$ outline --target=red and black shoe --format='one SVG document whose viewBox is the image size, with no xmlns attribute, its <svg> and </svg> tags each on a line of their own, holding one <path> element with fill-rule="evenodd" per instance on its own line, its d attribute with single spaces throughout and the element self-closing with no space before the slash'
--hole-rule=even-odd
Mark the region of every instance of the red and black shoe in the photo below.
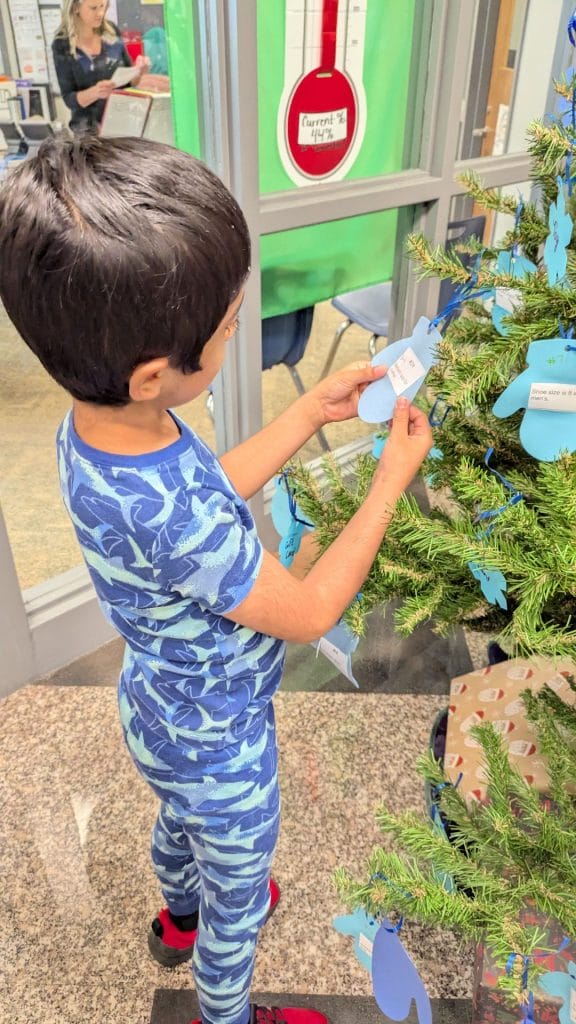
<svg viewBox="0 0 576 1024">
<path fill-rule="evenodd" d="M 284 1008 L 274 1007 L 263 1007 L 252 1004 L 251 1009 L 250 1024 L 329 1024 L 328 1018 L 323 1014 L 313 1009 L 288 1007 Z M 202 1024 L 201 1020 L 196 1020 L 190 1024 Z"/>
<path fill-rule="evenodd" d="M 168 908 L 164 907 L 152 922 L 148 937 L 148 944 L 150 952 L 154 959 L 164 967 L 172 968 L 192 958 L 197 934 L 197 928 L 187 931 L 178 926 L 173 919 Z M 280 891 L 276 882 L 271 878 L 270 883 L 270 906 L 266 920 L 268 920 L 276 908 L 280 898 Z"/>
</svg>

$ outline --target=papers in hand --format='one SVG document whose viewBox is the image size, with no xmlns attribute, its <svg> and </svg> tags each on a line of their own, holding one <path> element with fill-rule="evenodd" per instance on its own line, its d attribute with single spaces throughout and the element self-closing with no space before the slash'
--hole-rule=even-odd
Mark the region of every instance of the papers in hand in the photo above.
<svg viewBox="0 0 576 1024">
<path fill-rule="evenodd" d="M 112 80 L 117 87 L 121 88 L 129 84 L 137 75 L 140 69 L 134 66 L 129 67 L 119 66 L 114 72 L 112 76 Z"/>
</svg>

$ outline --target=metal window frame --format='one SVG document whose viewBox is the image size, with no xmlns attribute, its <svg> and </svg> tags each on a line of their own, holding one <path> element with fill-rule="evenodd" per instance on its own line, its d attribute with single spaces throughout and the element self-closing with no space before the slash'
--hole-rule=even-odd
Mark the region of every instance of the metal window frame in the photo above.
<svg viewBox="0 0 576 1024">
<path fill-rule="evenodd" d="M 413 166 L 395 174 L 369 179 L 317 185 L 261 196 L 259 192 L 257 33 L 257 0 L 188 0 L 193 6 L 199 80 L 199 109 L 204 157 L 239 199 L 249 225 L 253 242 L 252 274 L 247 285 L 240 331 L 215 385 L 217 447 L 220 452 L 236 445 L 262 426 L 260 239 L 262 235 L 343 218 L 390 209 L 399 209 L 401 228 L 421 230 L 436 244 L 446 237 L 452 197 L 463 191 L 454 177 L 467 168 L 479 169 L 486 184 L 494 187 L 523 182 L 529 175 L 529 157 L 523 153 L 458 162 L 457 151 L 477 5 L 459 0 L 418 0 L 419 27 L 414 39 L 413 65 L 427 70 L 419 76 L 408 128 L 404 159 Z M 102 616 L 86 570 L 80 566 L 21 594 L 4 525 L 0 518 L 0 563 L 3 584 L 0 605 L 0 658 L 4 668 L 4 688 L 11 689 L 60 666 L 111 638 L 114 634 Z M 398 252 L 395 284 L 398 294 L 394 336 L 437 302 L 439 281 L 417 281 Z M 251 504 L 265 543 L 270 531 L 263 495 Z M 337 455 L 345 461 L 356 447 L 345 446 Z"/>
</svg>

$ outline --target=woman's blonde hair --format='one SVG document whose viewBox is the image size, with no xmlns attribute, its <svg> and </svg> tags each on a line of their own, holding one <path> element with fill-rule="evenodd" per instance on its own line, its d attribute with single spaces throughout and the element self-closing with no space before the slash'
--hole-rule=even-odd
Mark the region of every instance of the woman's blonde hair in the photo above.
<svg viewBox="0 0 576 1024">
<path fill-rule="evenodd" d="M 62 9 L 62 20 L 54 38 L 67 38 L 69 42 L 71 55 L 75 55 L 77 34 L 76 25 L 76 13 L 83 0 L 63 0 Z M 100 28 L 96 30 L 96 33 L 111 40 L 115 40 L 117 35 L 111 22 L 105 17 Z"/>
</svg>

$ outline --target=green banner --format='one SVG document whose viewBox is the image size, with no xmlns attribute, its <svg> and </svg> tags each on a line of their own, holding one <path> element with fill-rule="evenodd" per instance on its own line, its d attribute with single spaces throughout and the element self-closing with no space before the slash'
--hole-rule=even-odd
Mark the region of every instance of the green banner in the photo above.
<svg viewBox="0 0 576 1024">
<path fill-rule="evenodd" d="M 396 238 L 397 215 L 395 210 L 293 230 L 261 238 L 263 308 L 265 316 L 286 312 L 330 298 L 337 294 L 386 280 L 392 276 Z M 363 32 L 363 59 L 357 61 L 356 87 L 365 94 L 365 122 L 360 146 L 356 157 L 343 176 L 345 180 L 356 180 L 402 170 L 414 16 L 414 0 L 364 0 L 363 4 L 349 0 L 345 12 L 349 20 L 356 8 L 365 8 L 356 15 L 365 19 L 358 29 L 358 37 Z M 260 189 L 263 194 L 295 188 L 295 183 L 288 173 L 280 152 L 278 116 L 279 107 L 288 90 L 285 75 L 287 31 L 292 32 L 291 46 L 298 46 L 297 8 L 301 6 L 321 8 L 322 4 L 290 4 L 290 0 L 258 0 L 259 141 L 260 147 Z M 308 19 L 302 35 L 314 30 L 317 39 L 319 26 Z M 356 40 L 348 38 L 343 41 L 351 49 Z"/>
<path fill-rule="evenodd" d="M 193 17 L 193 0 L 166 0 L 164 7 L 164 20 L 166 35 L 171 92 L 174 133 L 174 143 L 179 149 L 201 157 L 201 147 L 199 125 Z"/>
<path fill-rule="evenodd" d="M 397 172 L 403 168 L 415 0 L 339 0 L 339 19 L 328 25 L 326 13 L 333 5 L 301 0 L 257 0 L 258 42 L 260 191 L 265 195 L 321 181 L 354 180 Z M 393 271 L 397 218 L 395 210 L 348 218 L 341 220 L 261 237 L 263 317 L 289 312 L 351 290 L 389 279 Z M 165 8 L 176 145 L 199 156 L 200 152 L 191 0 L 168 0 Z M 325 175 L 309 173 L 309 162 L 315 155 L 329 163 L 331 154 L 339 165 Z M 293 158 L 288 142 L 292 123 L 292 144 L 300 155 Z M 336 94 L 325 91 L 340 86 Z"/>
</svg>

